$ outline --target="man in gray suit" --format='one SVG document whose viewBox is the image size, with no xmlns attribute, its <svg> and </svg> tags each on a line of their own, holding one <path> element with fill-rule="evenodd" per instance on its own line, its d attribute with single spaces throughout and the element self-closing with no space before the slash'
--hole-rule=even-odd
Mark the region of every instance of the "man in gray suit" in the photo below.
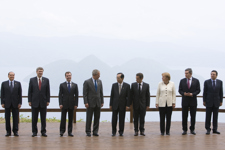
<svg viewBox="0 0 225 150">
<path fill-rule="evenodd" d="M 68 126 L 68 136 L 74 137 L 73 136 L 72 132 L 73 126 L 73 119 L 74 109 L 77 109 L 78 105 L 78 88 L 77 84 L 73 83 L 71 80 L 72 75 L 71 72 L 66 72 L 65 74 L 66 82 L 64 82 L 60 84 L 59 93 L 59 106 L 61 110 L 61 115 L 60 132 L 60 133 L 61 138 L 66 130 L 66 120 L 67 110 L 68 112 L 68 121 L 69 119 Z"/>
<path fill-rule="evenodd" d="M 104 103 L 103 96 L 103 88 L 101 80 L 99 80 L 100 75 L 100 71 L 96 69 L 92 71 L 92 78 L 89 79 L 84 82 L 83 87 L 83 96 L 85 107 L 87 108 L 86 111 L 86 132 L 87 136 L 91 137 L 91 129 L 92 117 L 94 113 L 93 135 L 96 136 L 100 136 L 98 135 L 99 125 L 100 114 L 101 106 L 102 108 Z"/>
</svg>

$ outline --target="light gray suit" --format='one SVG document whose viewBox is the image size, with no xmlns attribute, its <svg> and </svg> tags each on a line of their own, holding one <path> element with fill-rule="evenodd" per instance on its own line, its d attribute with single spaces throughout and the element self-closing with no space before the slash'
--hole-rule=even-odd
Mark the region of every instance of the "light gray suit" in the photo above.
<svg viewBox="0 0 225 150">
<path fill-rule="evenodd" d="M 94 114 L 94 119 L 93 130 L 93 134 L 97 134 L 98 133 L 99 125 L 100 114 L 101 106 L 104 102 L 103 95 L 103 88 L 101 80 L 98 79 L 97 82 L 97 91 L 96 91 L 94 83 L 91 77 L 90 79 L 86 80 L 83 85 L 83 94 L 84 104 L 87 104 L 87 102 L 89 106 L 86 111 L 86 133 L 91 133 L 91 127 L 93 112 Z"/>
</svg>

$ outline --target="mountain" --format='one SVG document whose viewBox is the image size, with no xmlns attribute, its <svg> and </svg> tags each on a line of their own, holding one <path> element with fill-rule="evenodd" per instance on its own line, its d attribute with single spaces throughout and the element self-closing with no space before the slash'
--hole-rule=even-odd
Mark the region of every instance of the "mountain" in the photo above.
<svg viewBox="0 0 225 150">
<path fill-rule="evenodd" d="M 164 72 L 169 72 L 171 75 L 171 79 L 175 84 L 177 89 L 179 84 L 180 79 L 184 77 L 184 71 L 176 70 L 172 70 L 168 68 L 164 65 L 154 60 L 149 59 L 137 58 L 131 60 L 119 66 L 111 67 L 94 55 L 90 55 L 77 63 L 75 61 L 67 60 L 61 60 L 51 63 L 47 65 L 43 66 L 44 70 L 44 76 L 50 78 L 51 91 L 52 89 L 51 95 L 58 95 L 59 84 L 65 81 L 65 71 L 72 71 L 72 81 L 78 84 L 79 90 L 79 95 L 82 95 L 83 83 L 85 80 L 91 78 L 93 69 L 97 69 L 101 71 L 100 79 L 102 80 L 103 84 L 104 91 L 104 95 L 110 95 L 112 83 L 116 82 L 116 76 L 118 72 L 122 72 L 126 75 L 124 81 L 130 84 L 136 81 L 136 73 L 141 72 L 144 74 L 144 80 L 142 81 L 149 83 L 153 95 L 155 95 L 158 84 L 161 80 L 161 74 Z M 36 76 L 35 71 L 28 76 L 23 81 L 28 82 L 30 77 Z M 200 76 L 194 75 L 203 83 L 204 79 Z"/>
</svg>

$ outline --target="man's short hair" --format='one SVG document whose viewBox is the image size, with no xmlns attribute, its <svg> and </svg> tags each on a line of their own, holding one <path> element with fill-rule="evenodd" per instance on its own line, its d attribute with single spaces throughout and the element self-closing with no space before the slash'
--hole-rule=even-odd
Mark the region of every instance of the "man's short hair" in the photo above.
<svg viewBox="0 0 225 150">
<path fill-rule="evenodd" d="M 67 74 L 71 74 L 71 75 L 73 74 L 69 71 L 68 71 L 66 72 L 65 73 L 65 77 L 66 75 Z"/>
<path fill-rule="evenodd" d="M 121 76 L 120 75 L 121 79 L 124 79 L 124 74 L 120 72 L 120 73 L 116 74 L 119 75 L 120 74 Z"/>
<path fill-rule="evenodd" d="M 38 70 L 43 70 L 44 71 L 43 67 L 39 67 L 36 69 L 36 73 Z"/>
<path fill-rule="evenodd" d="M 11 71 L 7 74 L 10 75 L 8 74 L 13 73 L 14 75 L 16 74 L 12 71 Z"/>
<path fill-rule="evenodd" d="M 216 76 L 218 76 L 218 72 L 216 70 L 212 70 L 211 72 L 215 72 L 216 74 Z"/>
<path fill-rule="evenodd" d="M 191 68 L 188 68 L 184 70 L 187 71 L 191 74 L 193 73 Z"/>
<path fill-rule="evenodd" d="M 142 73 L 137 73 L 136 76 L 139 76 L 140 79 L 144 79 L 142 78 L 144 77 Z"/>
<path fill-rule="evenodd" d="M 93 77 L 94 76 L 97 75 L 100 71 L 96 69 L 95 68 L 92 72 Z"/>
</svg>

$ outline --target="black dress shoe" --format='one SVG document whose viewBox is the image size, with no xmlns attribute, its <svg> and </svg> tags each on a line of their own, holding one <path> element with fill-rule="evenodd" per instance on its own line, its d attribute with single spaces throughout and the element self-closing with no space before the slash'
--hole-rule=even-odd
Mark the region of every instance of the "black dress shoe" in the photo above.
<svg viewBox="0 0 225 150">
<path fill-rule="evenodd" d="M 182 135 L 186 135 L 187 133 L 187 131 L 183 131 Z"/>
<path fill-rule="evenodd" d="M 162 136 L 164 136 L 164 133 L 161 133 Z"/>
<path fill-rule="evenodd" d="M 99 134 L 97 133 L 93 133 L 93 136 L 99 136 Z"/>
<path fill-rule="evenodd" d="M 134 136 L 138 136 L 138 132 L 135 132 Z"/>
<path fill-rule="evenodd" d="M 91 133 L 87 133 L 86 136 L 91 137 Z"/>
<path fill-rule="evenodd" d="M 47 137 L 47 134 L 46 133 L 42 133 L 43 138 L 44 137 Z"/>
<path fill-rule="evenodd" d="M 207 130 L 206 134 L 209 135 L 210 134 L 210 130 Z"/>
<path fill-rule="evenodd" d="M 5 133 L 7 134 L 4 136 L 8 137 L 6 136 L 11 136 L 11 133 Z"/>
<path fill-rule="evenodd" d="M 196 135 L 195 131 L 190 131 L 191 134 Z"/>
<path fill-rule="evenodd" d="M 140 135 L 145 136 L 145 133 L 143 132 L 141 132 Z"/>
<path fill-rule="evenodd" d="M 116 134 L 117 133 L 112 133 L 112 136 L 115 136 Z"/>
<path fill-rule="evenodd" d="M 15 131 L 14 136 L 19 136 L 17 132 L 16 133 Z"/>
<path fill-rule="evenodd" d="M 120 133 L 120 136 L 123 136 L 123 133 Z"/>
<path fill-rule="evenodd" d="M 33 137 L 37 136 L 37 133 L 33 133 L 32 136 Z"/>
<path fill-rule="evenodd" d="M 68 133 L 68 136 L 73 137 L 74 135 L 72 133 Z"/>
<path fill-rule="evenodd" d="M 220 134 L 220 132 L 218 132 L 217 130 L 212 132 L 215 134 Z"/>
<path fill-rule="evenodd" d="M 61 132 L 60 135 L 60 137 L 62 137 L 64 133 Z"/>
<path fill-rule="evenodd" d="M 169 131 L 168 133 L 167 131 L 166 135 L 170 135 Z"/>
</svg>

